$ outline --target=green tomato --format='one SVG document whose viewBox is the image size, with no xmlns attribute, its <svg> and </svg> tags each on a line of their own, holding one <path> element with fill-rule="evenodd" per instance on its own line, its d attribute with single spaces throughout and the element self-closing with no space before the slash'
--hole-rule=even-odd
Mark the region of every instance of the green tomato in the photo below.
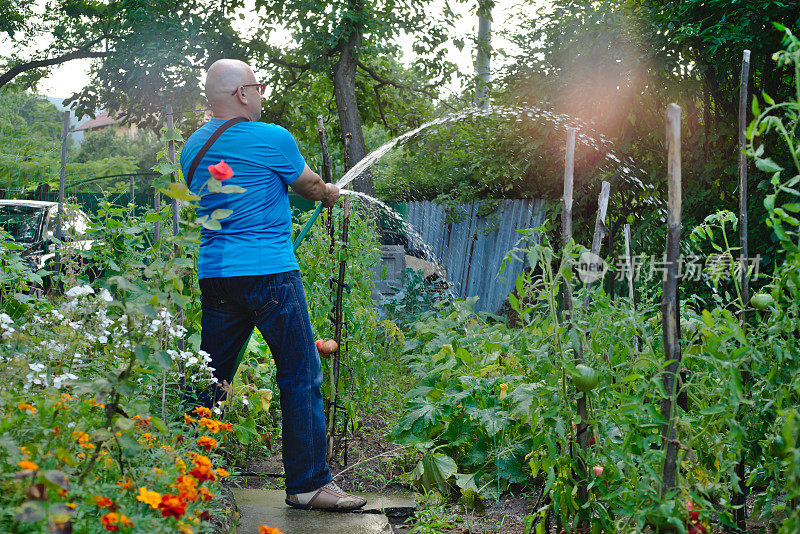
<svg viewBox="0 0 800 534">
<path fill-rule="evenodd" d="M 778 459 L 782 459 L 788 457 L 788 452 L 785 445 L 783 438 L 781 436 L 777 436 L 769 443 L 769 448 L 770 454 L 774 457 Z"/>
<path fill-rule="evenodd" d="M 772 296 L 772 295 L 764 293 L 757 293 L 751 298 L 750 302 L 753 307 L 759 310 L 766 310 L 776 302 Z"/>
<path fill-rule="evenodd" d="M 583 393 L 587 393 L 597 387 L 599 383 L 599 374 L 592 368 L 583 364 L 576 365 L 576 371 L 573 376 L 573 381 L 578 390 L 582 391 Z"/>
</svg>

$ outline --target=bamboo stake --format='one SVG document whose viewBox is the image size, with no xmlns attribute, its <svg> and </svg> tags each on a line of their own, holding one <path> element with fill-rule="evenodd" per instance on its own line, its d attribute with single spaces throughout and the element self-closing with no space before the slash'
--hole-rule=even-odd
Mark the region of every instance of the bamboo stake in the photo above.
<svg viewBox="0 0 800 534">
<path fill-rule="evenodd" d="M 669 104 L 666 115 L 668 160 L 668 205 L 666 255 L 666 271 L 663 283 L 663 292 L 661 305 L 666 366 L 662 376 L 663 384 L 667 397 L 662 400 L 662 415 L 667 422 L 662 427 L 662 443 L 665 448 L 665 459 L 663 469 L 662 496 L 667 496 L 676 485 L 679 465 L 677 459 L 678 445 L 675 424 L 675 401 L 681 357 L 678 291 L 678 276 L 681 232 L 681 205 L 682 201 L 681 180 L 681 108 L 676 104 Z"/>
<path fill-rule="evenodd" d="M 747 320 L 747 308 L 750 299 L 749 290 L 748 267 L 748 222 L 747 203 L 748 197 L 746 143 L 748 87 L 751 50 L 744 50 L 743 55 L 740 85 L 739 114 L 738 164 L 739 176 L 739 212 L 741 288 L 742 307 L 740 318 L 742 329 L 746 330 Z M 746 528 L 746 504 L 747 488 L 745 482 L 745 457 L 743 452 L 735 469 L 736 476 L 738 480 L 734 486 L 731 501 L 737 531 L 744 532 Z M 743 387 L 747 389 L 750 382 L 750 372 L 746 369 L 741 369 Z M 745 390 L 745 396 L 749 397 L 749 393 Z"/>
<path fill-rule="evenodd" d="M 598 200 L 598 209 L 596 217 L 592 246 L 591 247 L 591 259 L 599 258 L 602 242 L 606 232 L 605 222 L 610 194 L 610 182 L 603 181 L 601 185 L 601 191 Z M 592 285 L 590 281 L 587 285 L 587 291 L 584 297 L 582 305 L 584 309 L 588 308 L 590 301 L 590 289 Z M 601 264 L 598 262 L 590 266 L 590 272 L 600 272 Z"/>
<path fill-rule="evenodd" d="M 62 145 L 60 165 L 59 183 L 58 212 L 56 230 L 56 236 L 59 241 L 62 237 L 62 223 L 64 216 L 64 211 L 63 207 L 65 198 L 65 178 L 66 168 L 67 146 L 67 141 L 69 132 L 70 118 L 70 111 L 65 109 L 64 122 L 62 136 Z"/>
<path fill-rule="evenodd" d="M 129 195 L 131 206 L 131 216 L 135 216 L 135 209 L 134 186 L 134 177 L 132 173 L 129 177 Z"/>
</svg>

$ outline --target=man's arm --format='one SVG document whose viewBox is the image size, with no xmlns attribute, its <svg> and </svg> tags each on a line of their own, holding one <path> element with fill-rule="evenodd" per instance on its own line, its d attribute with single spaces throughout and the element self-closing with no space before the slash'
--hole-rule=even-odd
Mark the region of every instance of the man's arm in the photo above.
<svg viewBox="0 0 800 534">
<path fill-rule="evenodd" d="M 339 189 L 336 185 L 329 183 L 325 183 L 318 174 L 311 170 L 307 164 L 300 175 L 290 186 L 295 192 L 305 199 L 311 201 L 321 201 L 325 207 L 332 207 L 336 202 L 340 196 Z"/>
</svg>

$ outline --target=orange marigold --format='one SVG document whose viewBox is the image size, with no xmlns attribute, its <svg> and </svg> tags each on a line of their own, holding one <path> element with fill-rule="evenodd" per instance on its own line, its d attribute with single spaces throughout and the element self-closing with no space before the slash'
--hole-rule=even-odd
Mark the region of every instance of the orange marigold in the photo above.
<svg viewBox="0 0 800 534">
<path fill-rule="evenodd" d="M 196 414 L 201 417 L 207 417 L 211 415 L 211 411 L 210 409 L 206 407 L 198 406 L 192 412 Z"/>
<path fill-rule="evenodd" d="M 210 501 L 214 496 L 214 494 L 204 486 L 203 486 L 199 488 L 199 495 L 202 501 Z"/>
<path fill-rule="evenodd" d="M 194 459 L 195 464 L 193 468 L 189 473 L 191 475 L 195 478 L 201 481 L 211 481 L 215 480 L 215 476 L 210 459 L 203 455 L 197 454 Z"/>
<path fill-rule="evenodd" d="M 197 439 L 197 445 L 202 448 L 203 448 L 207 451 L 209 451 L 217 446 L 217 441 L 213 437 L 207 436 L 202 436 Z"/>
<path fill-rule="evenodd" d="M 188 425 L 192 423 L 198 422 L 197 421 L 197 420 L 186 414 L 183 415 L 184 419 L 184 423 Z"/>
<path fill-rule="evenodd" d="M 93 501 L 99 508 L 107 508 L 113 506 L 113 501 L 107 497 L 95 495 L 91 497 Z"/>
<path fill-rule="evenodd" d="M 197 500 L 198 494 L 197 487 L 198 481 L 193 476 L 183 475 L 178 477 L 175 484 L 171 486 L 177 490 L 180 498 L 192 502 Z"/>
<path fill-rule="evenodd" d="M 35 463 L 31 461 L 27 460 L 23 460 L 19 462 L 18 461 L 18 465 L 21 469 L 30 470 L 34 470 L 34 471 L 39 469 L 39 466 Z"/>
<path fill-rule="evenodd" d="M 101 517 L 101 522 L 107 531 L 119 531 L 119 527 L 132 527 L 133 523 L 130 519 L 123 515 L 115 512 L 110 512 Z"/>
<path fill-rule="evenodd" d="M 158 507 L 163 517 L 180 517 L 185 513 L 186 505 L 187 503 L 177 495 L 164 494 Z"/>
<path fill-rule="evenodd" d="M 131 478 L 127 477 L 123 480 L 121 480 L 116 483 L 122 490 L 128 490 L 132 488 L 134 482 Z"/>
<path fill-rule="evenodd" d="M 70 502 L 66 502 L 65 505 L 66 506 L 72 509 L 76 509 L 77 507 L 76 503 Z"/>
<path fill-rule="evenodd" d="M 148 505 L 153 509 L 158 509 L 159 505 L 161 502 L 162 496 L 158 492 L 149 490 L 145 487 L 139 487 L 139 495 L 137 495 L 136 499 Z"/>
<path fill-rule="evenodd" d="M 219 421 L 205 417 L 201 417 L 197 424 L 204 427 L 214 434 L 218 433 L 222 426 L 222 423 Z"/>
<path fill-rule="evenodd" d="M 259 525 L 258 530 L 258 534 L 283 534 L 281 530 L 275 527 L 272 527 L 264 525 Z"/>
<path fill-rule="evenodd" d="M 226 470 L 222 468 L 217 468 L 213 470 L 221 477 L 229 477 L 230 475 L 230 473 Z"/>
<path fill-rule="evenodd" d="M 186 464 L 182 458 L 179 457 L 175 459 L 175 465 L 180 473 L 182 475 L 186 473 Z"/>
<path fill-rule="evenodd" d="M 225 423 L 221 423 L 221 428 L 224 430 L 228 431 L 232 431 L 232 424 L 229 422 L 223 422 Z"/>
<path fill-rule="evenodd" d="M 33 406 L 29 404 L 25 403 L 19 403 L 17 407 L 21 410 L 27 410 L 32 414 L 36 413 L 37 409 Z"/>
</svg>

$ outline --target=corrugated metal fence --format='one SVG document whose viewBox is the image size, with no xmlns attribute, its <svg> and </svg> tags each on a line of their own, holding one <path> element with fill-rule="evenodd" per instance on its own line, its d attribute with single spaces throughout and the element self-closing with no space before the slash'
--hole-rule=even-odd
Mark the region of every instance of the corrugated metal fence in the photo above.
<svg viewBox="0 0 800 534">
<path fill-rule="evenodd" d="M 511 199 L 502 201 L 491 213 L 480 215 L 482 202 L 478 201 L 461 205 L 447 223 L 448 207 L 428 201 L 409 202 L 407 219 L 419 232 L 422 239 L 437 257 L 427 259 L 439 262 L 445 269 L 447 277 L 455 294 L 460 297 L 479 296 L 475 310 L 496 312 L 513 287 L 524 266 L 519 262 L 514 262 L 498 277 L 501 262 L 522 236 L 516 230 L 540 227 L 543 223 L 545 215 L 543 199 Z M 410 238 L 409 248 L 424 249 L 421 245 Z"/>
</svg>

